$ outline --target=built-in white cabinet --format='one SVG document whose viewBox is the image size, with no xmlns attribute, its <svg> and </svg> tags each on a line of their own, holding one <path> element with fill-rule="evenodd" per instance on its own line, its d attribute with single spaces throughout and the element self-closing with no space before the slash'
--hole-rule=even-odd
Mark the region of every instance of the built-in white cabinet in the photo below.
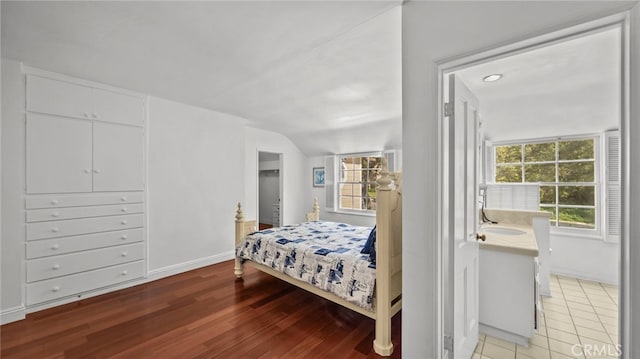
<svg viewBox="0 0 640 359">
<path fill-rule="evenodd" d="M 48 116 L 28 113 L 26 123 L 26 185 L 27 193 L 77 193 L 97 191 L 120 191 L 143 190 L 143 174 L 144 131 L 142 127 L 130 126 L 77 119 Z"/>
<path fill-rule="evenodd" d="M 66 77 L 37 71 L 26 75 L 25 166 L 26 172 L 25 195 L 25 269 L 26 303 L 28 307 L 50 306 L 60 301 L 73 300 L 98 291 L 106 291 L 114 285 L 141 278 L 144 274 L 146 255 L 145 245 L 144 114 L 144 97 L 81 80 L 75 82 Z"/>
<path fill-rule="evenodd" d="M 92 123 L 88 121 L 68 118 L 57 118 L 28 114 L 26 121 L 26 183 L 27 193 L 57 193 L 80 192 L 92 192 Z"/>
<path fill-rule="evenodd" d="M 142 126 L 144 122 L 144 102 L 138 97 L 123 93 L 119 93 L 112 91 L 34 75 L 27 75 L 26 92 L 27 112 L 44 113 L 53 115 L 111 122 L 138 126 Z"/>
<path fill-rule="evenodd" d="M 102 191 L 143 190 L 143 161 L 144 133 L 143 128 L 108 123 L 94 122 L 93 145 L 93 191 Z"/>
</svg>

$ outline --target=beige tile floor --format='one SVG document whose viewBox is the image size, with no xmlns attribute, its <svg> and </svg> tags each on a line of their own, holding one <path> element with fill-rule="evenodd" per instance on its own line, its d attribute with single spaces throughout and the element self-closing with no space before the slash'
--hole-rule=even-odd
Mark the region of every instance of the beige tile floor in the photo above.
<svg viewBox="0 0 640 359">
<path fill-rule="evenodd" d="M 551 284 L 552 297 L 542 297 L 544 313 L 541 319 L 541 326 L 538 332 L 530 341 L 528 348 L 482 334 L 476 348 L 473 359 L 518 359 L 615 358 L 618 340 L 618 287 L 612 285 L 560 276 L 552 275 Z"/>
</svg>

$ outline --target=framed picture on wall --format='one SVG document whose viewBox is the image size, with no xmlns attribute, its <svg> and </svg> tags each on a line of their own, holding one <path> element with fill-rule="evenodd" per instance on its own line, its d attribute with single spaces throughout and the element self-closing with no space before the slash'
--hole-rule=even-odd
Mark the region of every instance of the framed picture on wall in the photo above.
<svg viewBox="0 0 640 359">
<path fill-rule="evenodd" d="M 325 183 L 325 171 L 324 167 L 314 167 L 313 170 L 313 187 L 324 187 Z"/>
</svg>

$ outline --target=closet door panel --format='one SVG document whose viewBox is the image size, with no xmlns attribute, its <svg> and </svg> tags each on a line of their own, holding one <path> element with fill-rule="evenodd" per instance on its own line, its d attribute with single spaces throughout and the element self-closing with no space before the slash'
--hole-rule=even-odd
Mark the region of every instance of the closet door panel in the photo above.
<svg viewBox="0 0 640 359">
<path fill-rule="evenodd" d="M 138 126 L 143 126 L 144 112 L 144 103 L 141 98 L 132 96 L 99 89 L 94 89 L 94 94 L 92 118 L 97 120 L 131 125 Z"/>
<path fill-rule="evenodd" d="M 94 122 L 94 141 L 93 145 L 94 155 L 93 191 L 112 191 L 143 190 L 143 128 L 99 122 Z"/>
<path fill-rule="evenodd" d="M 26 183 L 27 193 L 57 193 L 92 192 L 92 122 L 77 119 L 48 117 L 31 114 L 27 116 L 26 127 Z"/>
<path fill-rule="evenodd" d="M 33 75 L 27 75 L 26 92 L 26 107 L 27 111 L 37 112 L 69 117 L 82 118 L 89 119 L 91 115 L 92 89 L 89 87 L 83 86 Z"/>
</svg>

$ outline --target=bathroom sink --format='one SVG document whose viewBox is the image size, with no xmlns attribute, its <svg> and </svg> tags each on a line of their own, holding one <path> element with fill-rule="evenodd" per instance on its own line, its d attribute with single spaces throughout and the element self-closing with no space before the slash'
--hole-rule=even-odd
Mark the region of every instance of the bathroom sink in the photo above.
<svg viewBox="0 0 640 359">
<path fill-rule="evenodd" d="M 505 235 L 521 235 L 527 233 L 521 230 L 509 228 L 495 227 L 488 227 L 486 228 L 481 228 L 481 232 L 485 233 L 489 233 Z"/>
</svg>

